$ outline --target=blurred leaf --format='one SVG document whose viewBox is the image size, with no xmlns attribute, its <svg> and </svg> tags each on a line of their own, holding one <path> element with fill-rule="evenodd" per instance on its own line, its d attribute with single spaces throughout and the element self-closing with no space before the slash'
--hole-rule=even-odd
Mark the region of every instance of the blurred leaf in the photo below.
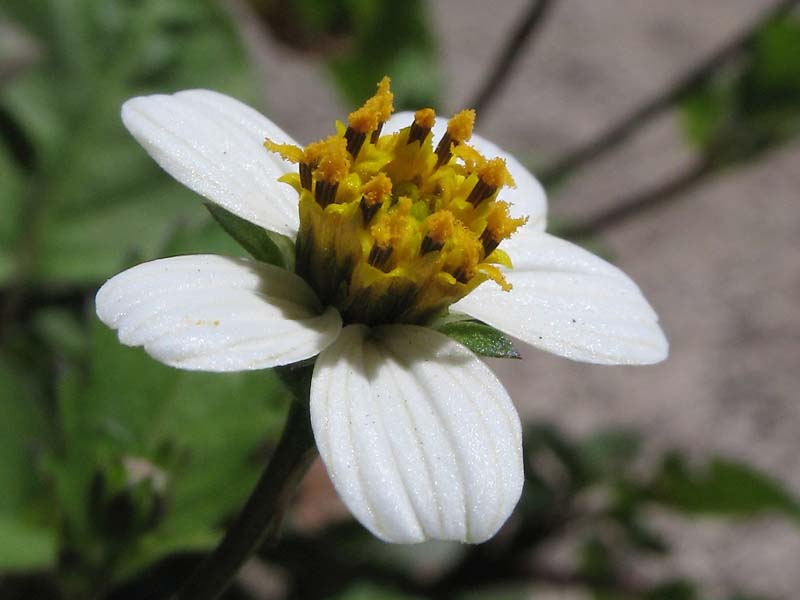
<svg viewBox="0 0 800 600">
<path fill-rule="evenodd" d="M 60 390 L 60 410 L 66 450 L 52 461 L 58 493 L 77 547 L 86 547 L 97 534 L 97 511 L 86 512 L 91 503 L 92 480 L 99 474 L 108 473 L 108 465 L 131 458 L 150 464 L 165 474 L 166 486 L 163 496 L 165 511 L 154 529 L 137 548 L 130 548 L 121 572 L 148 563 L 169 552 L 212 544 L 222 519 L 238 509 L 251 490 L 266 458 L 255 459 L 260 445 L 277 436 L 286 404 L 284 390 L 270 371 L 235 374 L 217 374 L 181 371 L 160 365 L 141 350 L 121 346 L 113 332 L 98 324 L 94 330 L 89 369 L 85 374 L 73 372 L 63 380 Z"/>
<path fill-rule="evenodd" d="M 370 583 L 356 583 L 344 592 L 334 597 L 337 600 L 422 600 L 422 597 L 414 595 L 408 595 L 392 589 L 375 585 Z"/>
<path fill-rule="evenodd" d="M 644 600 L 694 600 L 698 597 L 694 587 L 689 581 L 683 580 L 673 580 L 661 583 L 644 595 Z"/>
<path fill-rule="evenodd" d="M 637 458 L 641 445 L 641 437 L 633 431 L 617 429 L 597 431 L 581 442 L 580 448 L 585 464 L 596 476 L 607 477 L 616 477 L 620 475 L 625 467 L 629 466 L 632 461 Z"/>
<path fill-rule="evenodd" d="M 672 454 L 665 459 L 649 490 L 650 500 L 687 513 L 727 515 L 731 516 L 748 517 L 768 512 L 781 512 L 790 517 L 800 521 L 800 504 L 778 480 L 750 466 L 723 458 L 713 458 L 705 469 L 690 470 L 685 460 L 679 454 Z"/>
<path fill-rule="evenodd" d="M 293 270 L 294 264 L 294 246 L 288 238 L 279 234 L 267 231 L 263 228 L 237 216 L 218 205 L 206 202 L 207 209 L 220 226 L 257 260 Z"/>
<path fill-rule="evenodd" d="M 38 467 L 39 457 L 48 437 L 45 417 L 40 408 L 40 392 L 35 382 L 30 380 L 14 364 L 0 356 L 0 438 L 2 445 L 0 456 L 0 561 L 0 570 L 32 569 L 51 566 L 55 559 L 55 533 L 49 529 L 41 511 L 42 483 Z"/>
<path fill-rule="evenodd" d="M 29 32 L 43 49 L 42 59 L 0 91 L 0 110 L 34 147 L 36 159 L 27 173 L 9 173 L 0 147 L 0 174 L 12 187 L 0 193 L 0 208 L 6 216 L 0 229 L 0 284 L 14 273 L 23 280 L 39 283 L 95 284 L 131 262 L 158 256 L 175 231 L 200 211 L 196 196 L 164 174 L 124 129 L 119 118 L 120 104 L 133 95 L 192 87 L 212 87 L 247 100 L 253 98 L 253 80 L 237 35 L 221 5 L 214 0 L 177 0 L 167 3 L 152 0 L 133 3 L 122 0 L 81 0 L 51 3 L 44 0 L 9 0 L 3 4 L 6 14 Z M 204 239 L 198 238 L 186 250 L 204 250 Z"/>
<path fill-rule="evenodd" d="M 626 534 L 629 542 L 633 547 L 640 551 L 659 554 L 666 554 L 670 548 L 665 539 L 657 532 L 651 529 L 638 518 L 634 517 L 622 516 L 618 521 Z"/>
<path fill-rule="evenodd" d="M 526 461 L 526 468 L 531 469 L 537 454 L 544 452 L 556 459 L 560 467 L 569 478 L 569 486 L 578 489 L 584 486 L 591 480 L 591 476 L 584 461 L 578 445 L 562 433 L 554 426 L 547 423 L 538 423 L 525 428 L 523 447 L 527 448 L 533 460 Z M 547 475 L 542 478 L 548 480 Z"/>
<path fill-rule="evenodd" d="M 611 551 L 607 544 L 597 537 L 591 537 L 584 543 L 581 554 L 581 572 L 587 579 L 598 585 L 604 584 L 612 582 L 615 574 L 615 567 Z"/>
<path fill-rule="evenodd" d="M 55 561 L 56 551 L 56 538 L 53 531 L 42 527 L 33 527 L 19 520 L 11 518 L 0 513 L 0 571 L 14 571 L 31 570 L 52 567 Z"/>
<path fill-rule="evenodd" d="M 85 332 L 78 320 L 73 313 L 63 308 L 54 307 L 40 310 L 34 314 L 32 326 L 35 332 L 44 339 L 48 347 L 53 349 L 65 356 L 76 359 L 80 357 L 86 349 L 87 342 Z"/>
<path fill-rule="evenodd" d="M 684 99 L 681 106 L 684 128 L 689 139 L 721 166 L 758 157 L 764 152 L 800 133 L 800 19 L 791 13 L 765 24 L 745 49 L 745 57 L 725 63 Z"/>
<path fill-rule="evenodd" d="M 481 322 L 473 320 L 462 320 L 443 324 L 436 329 L 467 347 L 478 355 L 499 358 L 521 358 L 512 341 L 506 335 L 490 326 Z"/>
<path fill-rule="evenodd" d="M 710 148 L 731 121 L 735 110 L 733 94 L 728 84 L 716 81 L 699 88 L 686 97 L 682 105 L 683 126 L 690 142 L 703 149 Z"/>
<path fill-rule="evenodd" d="M 401 2 L 386 0 L 376 2 L 372 0 L 338 0 L 349 9 L 355 33 L 352 45 L 345 54 L 330 61 L 329 66 L 334 78 L 350 105 L 357 106 L 373 94 L 377 83 L 385 75 L 391 76 L 396 108 L 402 109 L 426 106 L 436 107 L 442 83 L 439 71 L 435 62 L 433 39 L 429 29 L 424 3 L 420 0 L 408 0 Z"/>
</svg>

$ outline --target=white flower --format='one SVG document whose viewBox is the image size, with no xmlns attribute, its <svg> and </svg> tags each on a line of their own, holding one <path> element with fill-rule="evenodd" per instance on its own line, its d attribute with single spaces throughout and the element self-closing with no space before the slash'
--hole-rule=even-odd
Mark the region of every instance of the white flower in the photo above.
<svg viewBox="0 0 800 600">
<path fill-rule="evenodd" d="M 520 420 L 502 384 L 473 352 L 441 333 L 415 323 L 361 324 L 353 311 L 322 304 L 314 285 L 290 271 L 249 259 L 202 255 L 167 258 L 139 265 L 112 278 L 98 292 L 96 302 L 98 318 L 117 331 L 122 344 L 141 346 L 158 361 L 182 369 L 229 371 L 271 368 L 317 357 L 312 378 L 310 406 L 313 431 L 322 458 L 341 498 L 363 525 L 384 541 L 410 543 L 434 538 L 480 543 L 493 535 L 509 516 L 522 492 L 523 476 Z M 540 184 L 517 160 L 477 135 L 470 144 L 484 154 L 503 157 L 517 188 L 503 191 L 513 216 L 529 218 L 502 246 L 514 268 L 486 266 L 479 285 L 470 291 L 448 274 L 441 277 L 468 294 L 450 306 L 450 311 L 468 314 L 532 345 L 575 360 L 607 364 L 647 364 L 664 360 L 668 346 L 655 314 L 633 282 L 620 270 L 574 245 L 545 233 L 546 199 Z M 277 180 L 297 168 L 264 148 L 265 137 L 275 146 L 296 143 L 270 120 L 232 98 L 211 91 L 193 90 L 175 94 L 133 98 L 122 107 L 123 123 L 158 163 L 182 184 L 249 222 L 295 239 L 300 226 L 297 191 Z M 384 123 L 383 133 L 397 131 L 417 121 L 413 113 L 399 113 Z M 432 138 L 444 136 L 445 124 L 435 123 Z"/>
</svg>

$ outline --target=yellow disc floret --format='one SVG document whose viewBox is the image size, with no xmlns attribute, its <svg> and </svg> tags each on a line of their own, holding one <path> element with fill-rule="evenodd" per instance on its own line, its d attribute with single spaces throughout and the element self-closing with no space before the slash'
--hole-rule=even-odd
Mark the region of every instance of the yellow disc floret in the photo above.
<svg viewBox="0 0 800 600">
<path fill-rule="evenodd" d="M 468 143 L 475 123 L 475 111 L 464 110 L 449 120 L 446 132 L 434 148 L 431 132 L 437 118 L 432 108 L 417 110 L 411 123 L 399 132 L 381 135 L 382 128 L 394 109 L 388 77 L 379 82 L 376 94 L 348 116 L 347 125 L 341 125 L 337 134 L 303 148 L 266 140 L 265 148 L 298 165 L 299 172 L 280 178 L 298 191 L 300 226 L 296 244 L 296 270 L 315 290 L 323 303 L 336 305 L 346 323 L 424 323 L 489 279 L 505 290 L 511 289 L 499 267 L 512 267 L 507 255 L 498 246 L 528 221 L 526 217 L 512 217 L 507 203 L 497 199 L 503 188 L 515 185 L 503 158 L 486 157 Z"/>
</svg>

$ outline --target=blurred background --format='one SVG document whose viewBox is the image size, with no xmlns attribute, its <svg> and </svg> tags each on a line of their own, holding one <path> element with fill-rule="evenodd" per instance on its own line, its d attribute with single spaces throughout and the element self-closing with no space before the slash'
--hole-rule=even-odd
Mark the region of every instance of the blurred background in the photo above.
<svg viewBox="0 0 800 600">
<path fill-rule="evenodd" d="M 124 267 L 155 257 L 190 252 L 243 253 L 212 221 L 197 197 L 161 172 L 120 125 L 119 104 L 133 95 L 203 86 L 228 93 L 256 106 L 303 144 L 324 136 L 372 91 L 383 73 L 392 76 L 398 109 L 431 105 L 445 115 L 467 106 L 478 108 L 477 131 L 521 158 L 546 185 L 550 199 L 550 229 L 609 258 L 635 278 L 661 317 L 672 354 L 661 366 L 632 368 L 580 365 L 521 346 L 522 361 L 489 361 L 511 392 L 525 424 L 526 486 L 514 516 L 495 539 L 478 548 L 434 543 L 416 547 L 382 545 L 350 519 L 319 465 L 312 467 L 288 516 L 282 541 L 248 562 L 226 599 L 457 599 L 762 600 L 797 597 L 800 592 L 800 319 L 800 140 L 800 20 L 793 0 L 674 0 L 670 3 L 629 0 L 507 0 L 493 5 L 477 0 L 3 0 L 0 10 L 0 599 L 158 598 L 172 591 L 216 540 L 242 504 L 274 446 L 287 408 L 287 395 L 273 374 L 215 375 L 176 372 L 121 344 L 94 317 L 92 299 L 97 286 Z"/>
</svg>

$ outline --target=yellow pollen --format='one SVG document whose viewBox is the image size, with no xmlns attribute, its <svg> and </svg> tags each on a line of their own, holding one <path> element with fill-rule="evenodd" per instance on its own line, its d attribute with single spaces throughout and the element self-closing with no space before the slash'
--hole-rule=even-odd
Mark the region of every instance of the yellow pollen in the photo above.
<svg viewBox="0 0 800 600">
<path fill-rule="evenodd" d="M 351 163 L 347 148 L 347 142 L 343 137 L 331 136 L 324 140 L 311 144 L 305 149 L 304 161 L 309 164 L 316 165 L 313 176 L 330 183 L 335 183 L 344 179 L 349 172 Z"/>
<path fill-rule="evenodd" d="M 487 229 L 494 241 L 501 241 L 508 238 L 528 221 L 528 217 L 514 218 L 510 216 L 509 207 L 508 203 L 501 201 L 497 201 L 492 206 L 487 216 Z"/>
<path fill-rule="evenodd" d="M 485 168 L 487 164 L 487 159 L 474 148 L 466 144 L 462 144 L 453 149 L 453 154 L 462 160 L 469 172 L 479 172 Z"/>
<path fill-rule="evenodd" d="M 473 109 L 467 109 L 458 113 L 449 120 L 447 127 L 447 132 L 455 143 L 459 144 L 470 139 L 473 130 L 476 114 Z"/>
<path fill-rule="evenodd" d="M 362 186 L 361 190 L 364 198 L 368 206 L 372 206 L 384 200 L 390 196 L 392 191 L 392 184 L 391 180 L 386 174 L 381 172 L 375 176 Z"/>
<path fill-rule="evenodd" d="M 493 187 L 498 188 L 505 186 L 517 187 L 511 175 L 506 166 L 505 160 L 499 157 L 491 159 L 478 167 L 477 170 L 478 175 L 483 182 Z"/>
<path fill-rule="evenodd" d="M 390 82 L 389 77 L 384 77 L 378 85 L 377 91 L 375 95 L 367 100 L 361 107 L 349 114 L 348 119 L 348 125 L 354 130 L 360 133 L 367 133 L 376 129 L 379 124 L 387 120 L 393 111 L 393 95 L 389 88 Z"/>
<path fill-rule="evenodd" d="M 440 210 L 428 217 L 425 222 L 427 230 L 427 236 L 433 242 L 438 245 L 442 245 L 452 235 L 455 223 L 454 217 L 451 211 L 447 210 Z"/>
<path fill-rule="evenodd" d="M 462 283 L 464 283 L 472 278 L 480 261 L 483 248 L 471 231 L 460 222 L 456 222 L 452 235 L 452 246 L 449 250 L 449 254 L 447 262 L 453 276 Z"/>
<path fill-rule="evenodd" d="M 385 122 L 394 110 L 393 101 L 393 94 L 390 89 L 390 77 L 384 76 L 377 86 L 377 92 L 371 99 L 372 105 L 377 115 L 379 122 Z"/>
<path fill-rule="evenodd" d="M 264 146 L 269 150 L 280 155 L 283 159 L 295 164 L 301 162 L 304 156 L 304 152 L 302 148 L 289 144 L 281 144 L 274 142 L 267 137 L 264 142 Z"/>
<path fill-rule="evenodd" d="M 365 105 L 350 113 L 348 117 L 348 125 L 355 130 L 361 133 L 367 133 L 377 128 L 379 120 L 377 113 L 375 111 L 369 104 L 365 104 Z"/>
<path fill-rule="evenodd" d="M 397 203 L 393 210 L 387 214 L 383 215 L 377 223 L 371 227 L 371 232 L 377 244 L 382 247 L 386 247 L 395 245 L 403 238 L 404 238 L 408 228 L 409 214 L 412 206 L 412 202 L 410 198 L 404 196 L 399 198 Z"/>
<path fill-rule="evenodd" d="M 435 111 L 430 108 L 424 108 L 416 111 L 415 114 L 414 123 L 420 127 L 430 130 L 433 126 L 435 121 Z"/>
<path fill-rule="evenodd" d="M 397 133 L 381 135 L 382 127 L 394 109 L 390 82 L 387 76 L 379 83 L 375 94 L 348 116 L 346 127 L 338 126 L 336 134 L 302 148 L 266 139 L 265 148 L 298 165 L 298 173 L 284 175 L 280 180 L 294 187 L 299 196 L 299 229 L 296 241 L 295 272 L 310 284 L 322 304 L 336 307 L 345 323 L 381 324 L 388 323 L 425 324 L 489 279 L 505 290 L 511 289 L 499 268 L 514 267 L 501 245 L 527 221 L 527 217 L 512 217 L 508 203 L 498 200 L 503 187 L 515 185 L 504 159 L 484 156 L 468 143 L 476 120 L 474 110 L 459 111 L 448 123 L 446 132 L 437 139 L 431 133 L 436 117 L 434 110 L 426 107 L 415 112 L 413 122 Z"/>
</svg>

